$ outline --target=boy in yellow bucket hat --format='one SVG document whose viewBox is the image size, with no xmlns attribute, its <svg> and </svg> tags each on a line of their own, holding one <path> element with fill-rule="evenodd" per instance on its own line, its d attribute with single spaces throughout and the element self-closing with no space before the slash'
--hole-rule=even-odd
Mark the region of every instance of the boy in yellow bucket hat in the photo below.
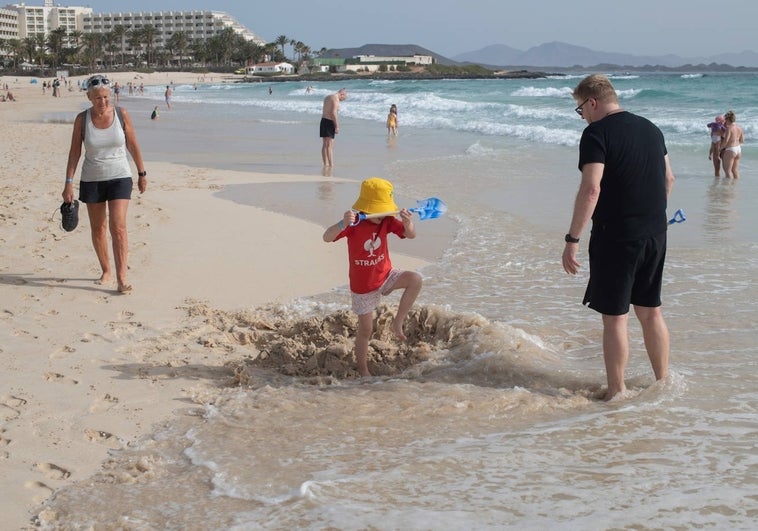
<svg viewBox="0 0 758 531">
<path fill-rule="evenodd" d="M 398 339 L 405 340 L 403 324 L 422 287 L 422 276 L 416 272 L 399 270 L 392 267 L 387 240 L 388 234 L 393 233 L 402 238 L 415 238 L 416 234 L 411 212 L 406 209 L 399 209 L 394 201 L 392 184 L 384 179 L 373 177 L 362 181 L 359 197 L 351 210 L 346 211 L 339 222 L 327 228 L 323 235 L 324 242 L 332 242 L 347 237 L 349 264 L 349 274 L 352 308 L 358 316 L 358 328 L 355 341 L 355 355 L 358 372 L 363 376 L 371 376 L 367 364 L 368 346 L 373 330 L 373 314 L 382 297 L 397 289 L 404 290 L 391 328 Z M 361 222 L 360 213 L 367 216 Z M 400 221 L 394 215 L 399 213 Z"/>
</svg>

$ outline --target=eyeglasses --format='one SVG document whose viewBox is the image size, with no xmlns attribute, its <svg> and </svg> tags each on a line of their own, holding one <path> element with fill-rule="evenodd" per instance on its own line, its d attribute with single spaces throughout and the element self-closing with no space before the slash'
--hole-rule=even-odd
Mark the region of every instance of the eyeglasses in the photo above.
<svg viewBox="0 0 758 531">
<path fill-rule="evenodd" d="M 88 81 L 88 82 L 87 86 L 98 87 L 100 84 L 105 85 L 109 85 L 110 83 L 109 79 L 105 78 L 93 78 Z"/>
<path fill-rule="evenodd" d="M 581 104 L 574 109 L 576 113 L 580 116 L 583 116 L 583 107 L 591 98 L 588 97 L 588 98 L 584 100 Z"/>
</svg>

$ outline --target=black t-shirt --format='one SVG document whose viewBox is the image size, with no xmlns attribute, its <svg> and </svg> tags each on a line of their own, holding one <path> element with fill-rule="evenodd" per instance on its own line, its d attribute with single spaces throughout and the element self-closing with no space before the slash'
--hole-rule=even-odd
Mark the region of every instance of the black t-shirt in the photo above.
<svg viewBox="0 0 758 531">
<path fill-rule="evenodd" d="M 604 168 L 599 199 L 593 214 L 593 236 L 606 236 L 616 239 L 631 240 L 651 237 L 667 230 L 666 167 L 664 158 L 667 153 L 664 138 L 660 130 L 649 120 L 625 111 L 621 111 L 607 116 L 603 119 L 588 125 L 583 132 L 580 143 L 579 170 L 587 163 L 603 163 Z"/>
</svg>

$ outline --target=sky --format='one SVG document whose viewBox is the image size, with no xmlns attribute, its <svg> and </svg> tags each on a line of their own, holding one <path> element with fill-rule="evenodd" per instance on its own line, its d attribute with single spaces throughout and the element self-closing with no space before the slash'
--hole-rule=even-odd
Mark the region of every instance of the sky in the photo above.
<svg viewBox="0 0 758 531">
<path fill-rule="evenodd" d="M 758 0 L 621 0 L 599 1 L 533 0 L 526 2 L 510 0 L 147 0 L 69 0 L 63 5 L 92 7 L 96 13 L 135 11 L 206 10 L 225 11 L 266 41 L 274 41 L 280 35 L 302 42 L 312 49 L 357 47 L 366 44 L 415 44 L 447 57 L 481 49 L 489 45 L 503 44 L 523 51 L 544 43 L 558 41 L 599 51 L 643 55 L 675 54 L 687 58 L 739 52 L 747 50 L 758 52 L 758 38 L 755 26 L 758 21 Z M 27 5 L 43 4 L 42 0 L 26 0 Z"/>
</svg>

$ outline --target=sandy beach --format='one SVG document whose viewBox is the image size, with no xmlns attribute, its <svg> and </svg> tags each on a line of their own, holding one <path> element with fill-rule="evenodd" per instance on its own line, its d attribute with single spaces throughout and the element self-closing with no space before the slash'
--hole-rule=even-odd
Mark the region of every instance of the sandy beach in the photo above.
<svg viewBox="0 0 758 531">
<path fill-rule="evenodd" d="M 68 234 L 61 228 L 59 208 L 72 126 L 68 123 L 42 123 L 44 113 L 77 112 L 88 104 L 84 93 L 64 91 L 60 99 L 42 94 L 41 84 L 30 84 L 29 78 L 6 77 L 0 83 L 8 84 L 17 101 L 0 103 L 3 137 L 0 147 L 3 209 L 0 213 L 0 241 L 2 245 L 0 330 L 4 339 L 0 349 L 0 466 L 3 497 L 0 501 L 4 529 L 32 528 L 32 518 L 55 489 L 86 479 L 97 472 L 111 449 L 126 447 L 159 423 L 190 408 L 205 386 L 219 385 L 229 380 L 228 358 L 215 357 L 180 332 L 190 307 L 201 305 L 220 310 L 248 309 L 322 292 L 347 283 L 345 248 L 321 242 L 322 225 L 221 199 L 212 195 L 229 184 L 319 181 L 322 177 L 210 170 L 153 160 L 150 146 L 142 145 L 149 180 L 145 195 L 134 194 L 129 210 L 129 280 L 135 292 L 119 296 L 114 285 L 95 285 L 100 272 L 90 243 L 88 217 L 82 208 L 78 229 Z M 122 83 L 132 80 L 151 85 L 198 82 L 198 74 L 118 74 L 110 77 Z M 419 268 L 423 261 L 396 254 L 398 265 Z"/>
</svg>

